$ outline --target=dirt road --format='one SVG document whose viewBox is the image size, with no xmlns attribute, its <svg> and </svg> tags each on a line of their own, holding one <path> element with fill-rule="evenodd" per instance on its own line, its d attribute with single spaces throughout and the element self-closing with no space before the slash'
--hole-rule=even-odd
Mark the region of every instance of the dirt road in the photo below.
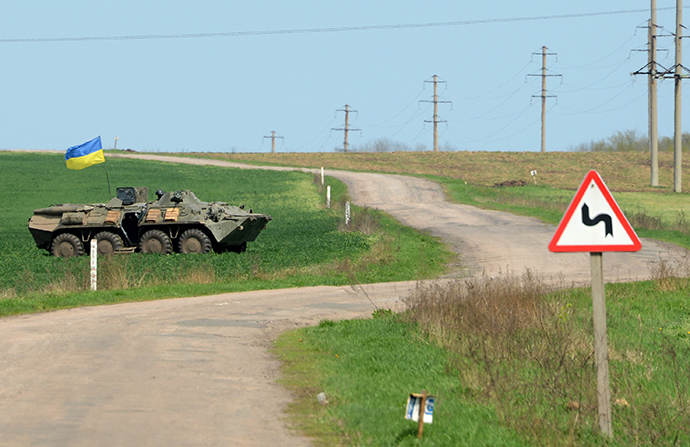
<svg viewBox="0 0 690 447">
<path fill-rule="evenodd" d="M 274 336 L 281 330 L 314 323 L 325 318 L 335 319 L 369 315 L 376 306 L 395 307 L 413 286 L 413 282 L 366 285 L 363 290 L 346 287 L 322 287 L 243 293 L 86 308 L 1 319 L 0 326 L 0 441 L 3 446 L 115 446 L 126 445 L 151 446 L 310 446 L 309 440 L 291 433 L 283 424 L 282 411 L 290 397 L 276 382 L 278 364 L 268 351 Z M 590 278 L 587 254 L 552 254 L 545 250 L 554 228 L 532 219 L 446 203 L 438 185 L 424 180 L 398 176 L 330 171 L 326 173 L 347 182 L 354 203 L 386 210 L 407 225 L 425 229 L 447 241 L 460 255 L 462 264 L 469 269 L 455 274 L 471 274 L 483 271 L 491 275 L 507 270 L 522 272 L 527 268 L 550 277 L 563 276 L 566 281 L 582 282 Z M 679 259 L 679 252 L 645 239 L 641 253 L 603 256 L 608 280 L 647 279 L 650 261 Z M 238 165 L 219 161 L 138 155 L 134 157 L 226 166 Z"/>
</svg>

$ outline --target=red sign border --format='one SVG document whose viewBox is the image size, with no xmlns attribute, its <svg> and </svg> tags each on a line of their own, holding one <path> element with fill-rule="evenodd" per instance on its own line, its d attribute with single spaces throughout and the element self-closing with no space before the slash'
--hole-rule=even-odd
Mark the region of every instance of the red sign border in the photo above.
<svg viewBox="0 0 690 447">
<path fill-rule="evenodd" d="M 631 226 L 625 217 L 598 173 L 594 170 L 589 170 L 575 196 L 571 202 L 552 239 L 548 247 L 549 251 L 554 252 L 633 252 L 641 250 L 641 242 Z M 565 229 L 569 223 L 592 179 L 599 188 L 604 197 L 628 235 L 632 241 L 632 244 L 624 245 L 557 245 Z"/>
</svg>

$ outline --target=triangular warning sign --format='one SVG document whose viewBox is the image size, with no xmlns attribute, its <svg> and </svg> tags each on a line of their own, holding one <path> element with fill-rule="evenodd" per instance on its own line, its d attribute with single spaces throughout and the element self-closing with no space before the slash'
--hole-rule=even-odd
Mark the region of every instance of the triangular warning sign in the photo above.
<svg viewBox="0 0 690 447">
<path fill-rule="evenodd" d="M 641 242 L 625 217 L 598 173 L 593 170 L 588 173 L 568 208 L 548 247 L 551 252 L 595 252 L 618 251 L 637 251 L 641 249 Z"/>
</svg>

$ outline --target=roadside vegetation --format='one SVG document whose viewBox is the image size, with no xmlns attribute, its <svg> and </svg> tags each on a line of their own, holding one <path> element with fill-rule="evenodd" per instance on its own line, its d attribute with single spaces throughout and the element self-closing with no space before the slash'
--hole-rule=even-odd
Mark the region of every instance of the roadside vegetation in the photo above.
<svg viewBox="0 0 690 447">
<path fill-rule="evenodd" d="M 649 140 L 647 135 L 641 135 L 632 129 L 625 131 L 619 131 L 607 138 L 577 145 L 572 150 L 588 152 L 628 152 L 633 151 L 644 152 L 649 151 Z M 670 152 L 673 151 L 674 142 L 671 137 L 663 136 L 658 141 L 658 150 Z M 690 149 L 690 133 L 683 133 L 681 141 L 682 151 L 684 152 Z"/>
<path fill-rule="evenodd" d="M 392 281 L 434 277 L 442 272 L 452 255 L 434 238 L 402 226 L 385 214 L 353 207 L 353 224 L 344 226 L 344 204 L 347 198 L 345 185 L 330 177 L 333 207 L 325 208 L 325 191 L 312 175 L 302 173 L 227 169 L 108 158 L 107 166 L 99 165 L 80 171 L 66 170 L 62 154 L 0 152 L 3 175 L 0 179 L 0 189 L 6 193 L 0 207 L 0 315 L 11 314 L 85 305 L 272 288 Z M 162 256 L 138 254 L 110 256 L 100 259 L 99 292 L 89 292 L 89 257 L 56 258 L 37 248 L 27 228 L 27 222 L 34 209 L 58 203 L 104 203 L 110 200 L 104 167 L 108 168 L 113 190 L 117 186 L 148 186 L 151 195 L 154 190 L 191 189 L 204 201 L 226 201 L 272 215 L 273 219 L 255 241 L 248 244 L 246 253 Z"/>
<path fill-rule="evenodd" d="M 408 310 L 400 315 L 377 309 L 372 320 L 322 321 L 319 326 L 286 333 L 278 340 L 275 350 L 283 361 L 287 385 L 299 397 L 289 410 L 296 428 L 317 438 L 317 445 L 403 446 L 408 445 L 451 446 L 635 446 L 678 446 L 690 444 L 690 305 L 687 300 L 688 279 L 675 276 L 688 274 L 687 267 L 662 265 L 651 281 L 607 286 L 607 301 L 611 395 L 614 437 L 611 441 L 599 435 L 590 289 L 561 289 L 546 285 L 535 274 L 473 279 L 420 288 L 407 299 Z M 437 397 L 433 423 L 425 426 L 422 442 L 416 439 L 416 423 L 404 419 L 407 394 L 424 389 Z M 328 403 L 320 405 L 315 394 L 324 392 Z"/>
</svg>

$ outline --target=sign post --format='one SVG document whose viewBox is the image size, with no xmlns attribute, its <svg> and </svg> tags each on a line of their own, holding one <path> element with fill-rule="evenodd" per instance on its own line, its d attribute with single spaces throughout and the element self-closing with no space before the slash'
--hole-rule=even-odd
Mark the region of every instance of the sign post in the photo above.
<svg viewBox="0 0 690 447">
<path fill-rule="evenodd" d="M 432 423 L 433 419 L 433 413 L 435 401 L 435 397 L 428 394 L 424 389 L 421 394 L 413 393 L 409 394 L 406 410 L 405 418 L 412 421 L 418 422 L 418 430 L 417 437 L 421 440 L 423 433 L 423 429 L 424 423 Z"/>
<path fill-rule="evenodd" d="M 551 252 L 590 252 L 590 262 L 591 270 L 595 356 L 597 372 L 597 394 L 600 431 L 609 437 L 613 437 L 610 398 L 605 297 L 603 270 L 603 252 L 620 251 L 634 252 L 641 250 L 641 242 L 618 206 L 598 173 L 592 169 L 585 177 L 559 225 L 548 247 Z"/>
<path fill-rule="evenodd" d="M 592 285 L 593 319 L 595 354 L 595 360 L 597 371 L 597 390 L 599 421 L 600 428 L 605 435 L 612 436 L 612 427 L 608 364 L 608 348 L 606 318 L 605 296 L 603 272 L 603 254 L 600 252 L 590 254 Z"/>
</svg>

